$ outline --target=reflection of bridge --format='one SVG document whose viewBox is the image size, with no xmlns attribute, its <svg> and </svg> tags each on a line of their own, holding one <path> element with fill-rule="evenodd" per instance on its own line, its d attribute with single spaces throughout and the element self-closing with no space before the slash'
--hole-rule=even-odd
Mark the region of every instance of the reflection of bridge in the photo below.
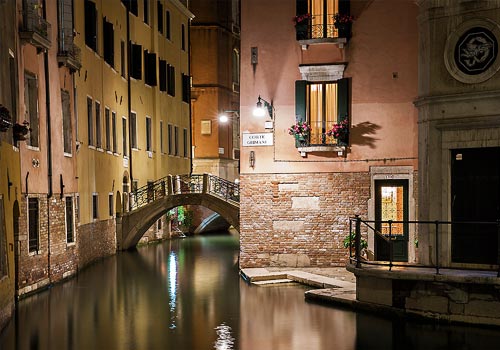
<svg viewBox="0 0 500 350">
<path fill-rule="evenodd" d="M 130 211 L 123 213 L 122 217 L 117 220 L 117 233 L 119 248 L 123 250 L 135 247 L 148 228 L 152 225 L 163 215 L 173 208 L 184 205 L 201 205 L 218 213 L 230 224 L 239 231 L 239 185 L 210 174 L 202 175 L 180 175 L 174 176 L 170 175 L 140 188 L 132 193 L 130 199 Z"/>
</svg>

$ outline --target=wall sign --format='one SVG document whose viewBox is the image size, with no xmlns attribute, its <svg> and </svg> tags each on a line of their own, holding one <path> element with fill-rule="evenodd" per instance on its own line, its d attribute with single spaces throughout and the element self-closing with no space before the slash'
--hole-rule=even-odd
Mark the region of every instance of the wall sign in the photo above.
<svg viewBox="0 0 500 350">
<path fill-rule="evenodd" d="M 244 147 L 265 146 L 272 146 L 273 144 L 273 133 L 244 133 L 242 138 L 242 146 Z"/>
</svg>

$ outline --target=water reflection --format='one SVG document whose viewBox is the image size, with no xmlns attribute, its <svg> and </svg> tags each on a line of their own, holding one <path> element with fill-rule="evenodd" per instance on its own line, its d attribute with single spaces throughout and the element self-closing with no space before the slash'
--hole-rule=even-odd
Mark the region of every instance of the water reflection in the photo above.
<svg viewBox="0 0 500 350">
<path fill-rule="evenodd" d="M 304 295 L 305 287 L 298 285 L 263 287 L 249 285 L 239 278 L 237 260 L 239 247 L 237 236 L 189 238 L 141 248 L 134 252 L 126 252 L 97 263 L 81 272 L 77 277 L 43 292 L 22 300 L 18 306 L 15 318 L 0 336 L 0 349 L 60 350 L 101 349 L 160 349 L 191 350 L 222 349 L 249 350 L 402 349 L 497 349 L 500 342 L 500 331 L 496 329 L 482 329 L 474 327 L 450 327 L 388 319 L 305 302 Z"/>
</svg>

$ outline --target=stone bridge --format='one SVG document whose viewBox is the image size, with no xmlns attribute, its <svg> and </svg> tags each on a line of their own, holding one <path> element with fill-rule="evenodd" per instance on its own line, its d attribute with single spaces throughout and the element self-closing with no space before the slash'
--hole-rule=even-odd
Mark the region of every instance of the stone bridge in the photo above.
<svg viewBox="0 0 500 350">
<path fill-rule="evenodd" d="M 117 227 L 118 249 L 125 250 L 135 247 L 146 231 L 163 215 L 173 208 L 184 205 L 201 205 L 219 214 L 239 232 L 239 185 L 213 175 L 205 174 L 202 175 L 186 175 L 168 176 L 151 183 L 133 192 L 130 197 L 130 211 L 123 213 L 122 217 L 117 218 Z"/>
</svg>

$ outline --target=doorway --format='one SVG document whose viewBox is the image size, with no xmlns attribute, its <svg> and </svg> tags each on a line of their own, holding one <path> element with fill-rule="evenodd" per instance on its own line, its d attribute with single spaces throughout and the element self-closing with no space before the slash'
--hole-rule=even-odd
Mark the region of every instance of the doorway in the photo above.
<svg viewBox="0 0 500 350">
<path fill-rule="evenodd" d="M 408 180 L 375 180 L 375 218 L 376 222 L 375 229 L 387 238 L 391 236 L 393 247 L 393 261 L 397 261 L 404 262 L 408 261 L 408 239 L 409 233 L 408 222 Z M 388 261 L 390 257 L 390 246 L 388 242 L 379 236 L 375 234 L 375 256 L 376 260 Z M 402 223 L 396 223 L 388 224 L 388 220 L 397 221 L 406 221 Z"/>
<path fill-rule="evenodd" d="M 496 264 L 498 252 L 498 235 L 496 221 L 500 219 L 500 147 L 485 148 L 457 149 L 451 151 L 451 217 L 452 223 L 451 234 L 452 262 L 463 263 L 488 264 Z M 473 222 L 492 222 L 494 224 L 481 224 Z M 472 222 L 468 224 L 463 222 Z"/>
</svg>

